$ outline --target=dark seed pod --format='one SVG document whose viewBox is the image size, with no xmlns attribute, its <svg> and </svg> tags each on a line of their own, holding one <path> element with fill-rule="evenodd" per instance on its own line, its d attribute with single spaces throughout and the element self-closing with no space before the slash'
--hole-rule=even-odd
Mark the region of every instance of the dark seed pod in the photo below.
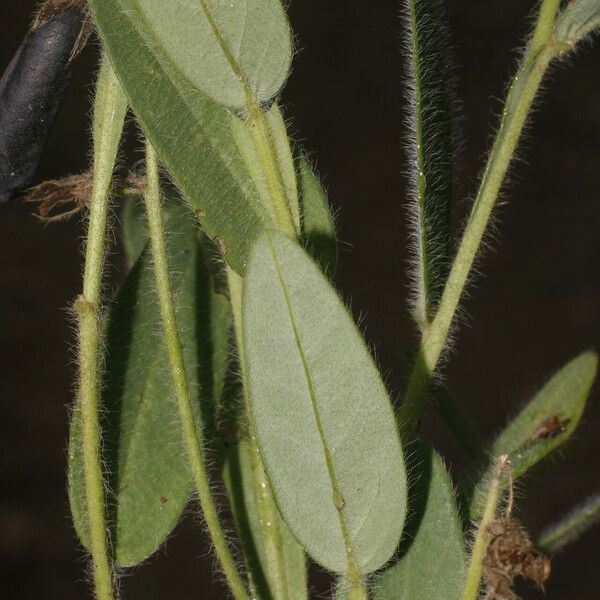
<svg viewBox="0 0 600 600">
<path fill-rule="evenodd" d="M 71 59 L 81 37 L 87 19 L 84 11 L 80 7 L 73 6 L 51 15 L 48 19 L 34 26 L 27 34 L 0 81 L 0 201 L 7 200 L 31 183 L 39 164 L 50 132 L 71 76 Z"/>
</svg>

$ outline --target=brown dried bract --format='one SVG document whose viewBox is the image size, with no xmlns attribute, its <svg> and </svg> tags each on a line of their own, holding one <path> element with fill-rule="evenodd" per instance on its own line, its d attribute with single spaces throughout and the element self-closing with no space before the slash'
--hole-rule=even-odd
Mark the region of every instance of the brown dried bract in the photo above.
<svg viewBox="0 0 600 600">
<path fill-rule="evenodd" d="M 59 179 L 48 180 L 28 189 L 23 196 L 24 201 L 37 203 L 36 217 L 45 222 L 53 222 L 66 220 L 86 206 L 92 190 L 92 172 L 88 171 L 82 174 L 72 175 Z M 65 207 L 71 207 L 66 210 L 59 210 Z"/>
<path fill-rule="evenodd" d="M 540 590 L 544 591 L 544 585 L 550 575 L 551 565 L 549 557 L 536 551 L 528 533 L 521 523 L 508 514 L 493 521 L 488 527 L 490 539 L 483 565 L 486 588 L 485 600 L 517 600 L 518 598 L 512 588 L 515 578 L 519 577 L 532 581 Z"/>
<path fill-rule="evenodd" d="M 87 4 L 87 0 L 44 0 L 39 5 L 34 17 L 32 24 L 32 29 L 35 29 L 50 19 L 58 13 L 73 7 L 79 7 L 83 14 L 83 19 L 81 29 L 75 42 L 69 58 L 69 62 L 75 59 L 84 48 L 93 30 L 93 24 Z"/>
<path fill-rule="evenodd" d="M 532 441 L 536 441 L 542 439 L 549 439 L 561 434 L 566 430 L 570 422 L 570 419 L 561 420 L 556 414 L 546 419 L 540 423 L 534 432 L 531 437 Z"/>
</svg>

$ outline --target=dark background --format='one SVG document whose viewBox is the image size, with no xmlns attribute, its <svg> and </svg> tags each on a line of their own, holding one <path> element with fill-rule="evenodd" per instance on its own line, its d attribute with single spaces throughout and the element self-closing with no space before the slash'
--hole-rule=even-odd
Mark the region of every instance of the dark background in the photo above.
<svg viewBox="0 0 600 600">
<path fill-rule="evenodd" d="M 481 262 L 482 277 L 472 286 L 454 351 L 443 370 L 450 388 L 472 415 L 484 435 L 489 436 L 565 361 L 600 342 L 600 183 L 600 47 L 584 49 L 569 67 L 554 68 L 521 152 L 496 223 L 492 247 Z M 416 336 L 407 313 L 405 160 L 402 38 L 396 0 L 296 0 L 289 10 L 300 49 L 283 100 L 297 137 L 312 154 L 327 185 L 332 204 L 339 212 L 339 233 L 343 244 L 338 283 L 357 316 L 362 315 L 367 336 L 397 398 L 407 377 L 403 353 L 414 346 Z M 1 354 L 0 481 L 0 577 L 4 598 L 49 600 L 90 597 L 85 578 L 85 558 L 73 533 L 68 511 L 65 472 L 68 407 L 72 400 L 72 327 L 66 309 L 80 288 L 82 228 L 77 221 L 44 227 L 31 216 L 31 207 L 12 203 L 0 205 L 0 350 Z M 532 0 L 444 1 L 455 56 L 458 97 L 462 104 L 462 149 L 455 206 L 457 223 L 461 222 L 474 191 L 507 80 L 531 20 Z M 598 486 L 600 407 L 597 389 L 574 441 L 518 489 L 520 517 L 534 533 Z M 223 593 L 218 583 L 209 583 L 211 563 L 202 531 L 188 515 L 161 553 L 124 580 L 125 598 L 198 598 Z M 85 168 L 89 156 L 89 102 L 97 49 L 90 46 L 82 56 L 37 179 L 55 177 Z M 600 527 L 555 559 L 547 600 L 583 600 L 597 598 Z M 1 10 L 0 71 L 5 68 L 25 32 L 34 2 L 5 2 Z M 444 453 L 455 472 L 462 459 L 432 415 L 425 420 L 427 434 Z M 526 587 L 524 597 L 542 598 Z M 117 250 L 113 256 L 116 267 L 123 264 Z"/>
</svg>

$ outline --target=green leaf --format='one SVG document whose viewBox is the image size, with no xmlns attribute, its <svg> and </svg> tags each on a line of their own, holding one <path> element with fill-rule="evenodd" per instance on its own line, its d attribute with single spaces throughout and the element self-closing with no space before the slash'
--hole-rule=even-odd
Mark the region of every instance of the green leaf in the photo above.
<svg viewBox="0 0 600 600">
<path fill-rule="evenodd" d="M 297 165 L 300 193 L 300 202 L 302 210 L 303 236 L 307 251 L 320 266 L 324 273 L 331 277 L 335 273 L 337 260 L 337 245 L 335 223 L 324 189 L 305 157 L 301 156 L 297 161 Z"/>
<path fill-rule="evenodd" d="M 568 545 L 576 541 L 590 529 L 600 523 L 600 493 L 596 493 L 580 505 L 571 510 L 566 516 L 557 523 L 550 525 L 540 536 L 536 545 L 542 552 L 549 554 L 554 554 L 563 549 Z"/>
<path fill-rule="evenodd" d="M 145 247 L 148 240 L 148 231 L 145 217 L 144 204 L 142 198 L 136 194 L 127 194 L 124 199 L 121 217 L 121 235 L 127 266 L 131 269 L 141 254 Z"/>
<path fill-rule="evenodd" d="M 568 5 L 560 14 L 555 25 L 555 37 L 557 41 L 573 46 L 596 29 L 600 27 L 600 0 L 576 0 Z"/>
<path fill-rule="evenodd" d="M 419 469 L 409 495 L 409 516 L 398 556 L 393 565 L 375 575 L 370 584 L 373 600 L 461 600 L 467 561 L 461 521 L 458 513 L 453 485 L 442 460 L 438 454 L 420 443 L 413 458 Z"/>
<path fill-rule="evenodd" d="M 414 146 L 411 150 L 411 167 L 413 171 L 415 236 L 414 241 L 416 259 L 414 278 L 416 286 L 414 312 L 417 323 L 424 324 L 434 318 L 450 267 L 451 237 L 452 157 L 453 159 L 451 109 L 448 94 L 448 55 L 439 14 L 440 1 L 436 0 L 409 0 L 407 13 L 410 55 L 409 70 L 413 82 L 410 87 L 411 125 L 413 132 Z"/>
<path fill-rule="evenodd" d="M 243 273 L 250 246 L 264 226 L 270 223 L 270 217 L 252 181 L 238 148 L 232 130 L 232 119 L 237 119 L 228 109 L 210 100 L 200 92 L 170 64 L 161 49 L 153 40 L 153 33 L 141 16 L 132 0 L 90 0 L 93 17 L 114 69 L 128 97 L 129 103 L 142 127 L 189 205 L 199 218 L 206 233 L 213 239 L 218 239 L 226 260 L 236 272 Z"/>
<path fill-rule="evenodd" d="M 512 465 L 512 474 L 514 479 L 521 476 L 551 452 L 569 439 L 578 425 L 597 372 L 598 358 L 594 352 L 586 352 L 574 359 L 557 372 L 501 433 L 494 441 L 486 454 L 488 463 L 487 472 L 477 484 L 472 495 L 471 508 L 471 517 L 476 519 L 480 516 L 492 468 L 496 458 L 502 455 L 508 455 Z"/>
<path fill-rule="evenodd" d="M 265 528 L 263 526 L 266 517 L 260 514 L 259 496 L 264 496 L 266 489 L 260 484 L 264 479 L 264 473 L 256 447 L 247 440 L 243 438 L 238 444 L 230 448 L 225 466 L 224 477 L 228 490 L 228 494 L 232 504 L 233 512 L 256 597 L 263 598 L 276 597 L 277 584 L 273 581 L 273 575 L 264 541 Z M 291 600 L 307 600 L 307 582 L 306 563 L 304 551 L 295 539 L 280 516 L 276 506 L 271 504 L 273 515 L 267 515 L 266 521 L 274 521 L 268 531 L 276 529 L 280 532 L 287 578 L 284 595 Z"/>
<path fill-rule="evenodd" d="M 105 325 L 106 365 L 101 402 L 105 468 L 109 476 L 110 495 L 109 522 L 116 564 L 123 566 L 139 563 L 155 551 L 174 527 L 188 501 L 192 484 L 181 434 L 176 403 L 166 350 L 162 339 L 160 315 L 154 296 L 154 275 L 149 251 L 144 251 L 127 277 L 110 310 Z M 200 256 L 197 231 L 188 209 L 179 203 L 169 202 L 166 206 L 166 225 L 169 236 L 169 259 L 188 376 L 192 390 L 202 389 L 210 397 L 210 390 L 203 385 L 209 378 L 210 364 L 199 356 L 207 342 L 199 333 L 210 329 L 202 323 L 202 309 L 208 289 L 208 278 Z M 83 478 L 79 416 L 74 412 L 71 427 L 69 463 L 70 503 L 77 531 L 84 545 L 88 546 L 88 537 Z"/>
<path fill-rule="evenodd" d="M 216 102 L 235 108 L 244 108 L 250 94 L 256 103 L 266 102 L 275 96 L 286 80 L 291 65 L 292 51 L 291 34 L 287 17 L 280 0 L 181 0 L 170 2 L 162 0 L 129 0 L 124 4 L 148 30 L 153 43 L 157 50 L 189 84 Z"/>
<path fill-rule="evenodd" d="M 299 231 L 300 227 L 300 213 L 298 201 L 298 193 L 295 168 L 286 127 L 279 105 L 274 104 L 266 114 L 267 123 L 272 139 L 278 165 L 282 175 L 283 184 L 285 189 L 285 195 L 289 202 L 293 220 Z M 277 218 L 273 209 L 268 186 L 265 177 L 263 167 L 257 153 L 250 129 L 251 125 L 248 121 L 232 117 L 232 130 L 239 150 L 254 184 L 258 191 L 264 205 L 269 210 L 272 223 L 277 223 Z"/>
<path fill-rule="evenodd" d="M 354 323 L 337 295 L 317 266 L 299 246 L 280 233 L 266 233 L 259 239 L 252 253 L 244 286 L 243 316 L 247 382 L 250 398 L 250 410 L 259 449 L 281 513 L 294 535 L 316 561 L 332 571 L 344 573 L 353 568 L 365 573 L 376 570 L 390 558 L 398 544 L 404 521 L 406 501 L 406 476 L 402 452 L 391 403 L 375 365 Z"/>
</svg>

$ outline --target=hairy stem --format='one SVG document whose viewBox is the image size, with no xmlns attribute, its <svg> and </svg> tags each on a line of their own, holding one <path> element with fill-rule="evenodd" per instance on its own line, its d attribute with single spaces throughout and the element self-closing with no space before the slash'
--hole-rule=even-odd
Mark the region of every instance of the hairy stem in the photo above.
<svg viewBox="0 0 600 600">
<path fill-rule="evenodd" d="M 231 553 L 222 528 L 211 491 L 209 477 L 207 472 L 201 438 L 194 416 L 180 337 L 177 325 L 170 281 L 160 194 L 159 169 L 157 156 L 151 144 L 146 142 L 146 186 L 144 195 L 150 236 L 158 298 L 165 342 L 168 352 L 170 367 L 174 384 L 186 450 L 201 508 L 221 567 L 236 600 L 249 600 L 246 588 Z"/>
<path fill-rule="evenodd" d="M 260 464 L 256 465 L 254 485 L 259 487 L 256 496 L 259 515 L 274 517 L 274 511 L 277 511 L 270 487 L 264 472 L 264 467 L 257 447 L 250 417 L 245 368 L 245 354 L 243 341 L 242 320 L 242 305 L 243 279 L 228 266 L 227 274 L 239 360 L 242 378 L 245 404 L 249 423 L 249 444 L 252 455 Z M 276 518 L 269 518 L 270 527 L 261 527 L 264 546 L 268 564 L 267 579 L 271 588 L 271 592 L 275 600 L 289 600 L 289 587 L 286 564 L 283 548 L 283 540 L 279 525 L 279 514 Z"/>
<path fill-rule="evenodd" d="M 538 539 L 536 546 L 545 553 L 549 554 L 553 554 L 561 550 L 569 544 L 575 541 L 584 534 L 591 528 L 600 522 L 600 492 L 594 495 L 568 513 L 563 519 L 547 528 Z"/>
<path fill-rule="evenodd" d="M 104 57 L 98 79 L 94 112 L 94 177 L 89 211 L 82 293 L 75 302 L 79 323 L 79 401 L 82 429 L 83 463 L 86 505 L 93 567 L 93 577 L 97 600 L 111 600 L 114 596 L 114 587 L 106 513 L 101 447 L 101 431 L 99 418 L 101 326 L 100 321 L 102 280 L 109 206 L 110 186 L 127 105 L 122 91 L 106 58 Z"/>
<path fill-rule="evenodd" d="M 294 222 L 290 201 L 287 195 L 282 173 L 268 120 L 261 108 L 252 104 L 250 99 L 248 102 L 250 107 L 247 123 L 251 136 L 255 151 L 262 169 L 269 194 L 271 207 L 276 219 L 277 228 L 291 237 L 300 237 L 299 223 Z"/>
<path fill-rule="evenodd" d="M 548 65 L 562 50 L 561 46 L 553 42 L 552 28 L 558 7 L 558 0 L 543 0 L 533 38 L 519 70 L 512 83 L 506 100 L 500 125 L 482 179 L 481 184 L 442 295 L 438 310 L 429 328 L 424 331 L 419 355 L 414 367 L 399 415 L 401 433 L 405 439 L 413 434 L 419 417 L 422 399 L 426 392 L 448 337 L 451 325 L 502 185 L 532 104 Z"/>
<path fill-rule="evenodd" d="M 510 468 L 510 463 L 507 455 L 503 455 L 498 460 L 495 467 L 494 476 L 489 487 L 484 511 L 475 539 L 473 546 L 468 570 L 463 593 L 462 600 L 476 600 L 479 595 L 479 591 L 483 567 L 483 562 L 491 536 L 490 530 L 490 526 L 496 515 L 500 498 L 501 484 L 505 475 L 506 470 Z"/>
</svg>

